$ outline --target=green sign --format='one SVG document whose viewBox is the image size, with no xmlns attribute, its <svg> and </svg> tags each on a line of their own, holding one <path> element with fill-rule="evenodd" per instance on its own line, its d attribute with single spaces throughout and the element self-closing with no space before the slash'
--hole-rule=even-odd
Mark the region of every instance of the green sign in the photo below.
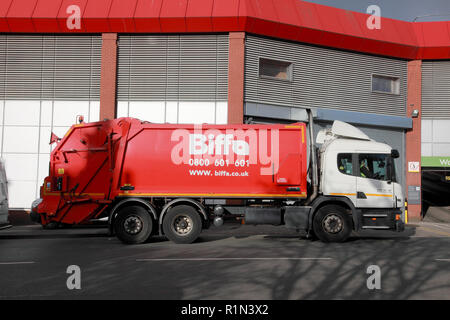
<svg viewBox="0 0 450 320">
<path fill-rule="evenodd" d="M 450 169 L 450 157 L 433 157 L 428 156 L 424 157 L 421 157 L 421 162 L 422 160 L 421 166 L 424 167 L 449 167 Z"/>
</svg>

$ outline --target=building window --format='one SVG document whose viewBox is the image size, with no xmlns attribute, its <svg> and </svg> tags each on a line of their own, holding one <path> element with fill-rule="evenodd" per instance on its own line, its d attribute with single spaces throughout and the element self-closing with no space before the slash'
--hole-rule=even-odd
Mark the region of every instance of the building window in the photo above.
<svg viewBox="0 0 450 320">
<path fill-rule="evenodd" d="M 288 81 L 292 81 L 292 63 L 277 60 L 273 60 L 264 58 L 260 58 L 259 63 L 259 76 L 264 78 L 268 78 Z"/>
<path fill-rule="evenodd" d="M 376 74 L 372 75 L 372 92 L 379 92 L 383 93 L 396 94 L 396 95 L 400 94 L 400 83 L 399 78 L 395 77 L 388 76 L 374 75 Z"/>
</svg>

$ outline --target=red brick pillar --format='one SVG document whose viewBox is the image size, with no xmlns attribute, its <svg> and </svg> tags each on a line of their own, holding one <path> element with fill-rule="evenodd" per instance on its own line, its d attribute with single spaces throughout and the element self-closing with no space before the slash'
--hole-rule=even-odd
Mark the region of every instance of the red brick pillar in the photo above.
<svg viewBox="0 0 450 320">
<path fill-rule="evenodd" d="M 231 32 L 229 35 L 229 53 L 228 76 L 228 124 L 242 124 L 244 116 L 244 73 L 245 43 L 245 32 Z"/>
<path fill-rule="evenodd" d="M 117 33 L 103 33 L 102 36 L 101 76 L 100 89 L 100 120 L 109 119 L 114 119 L 116 116 L 116 84 L 117 62 Z"/>
<path fill-rule="evenodd" d="M 421 78 L 422 70 L 421 72 L 422 60 L 416 60 L 408 62 L 408 76 L 407 117 L 411 117 L 413 110 L 418 110 L 420 115 L 416 118 L 412 118 L 412 129 L 407 130 L 406 137 L 406 187 L 405 194 L 408 198 L 408 186 L 419 186 L 421 189 L 421 169 L 419 165 L 419 172 L 409 172 L 408 163 L 411 162 L 419 162 L 421 165 Z M 408 220 L 421 220 L 422 216 L 421 212 L 422 208 L 421 204 L 412 204 L 408 203 Z"/>
</svg>

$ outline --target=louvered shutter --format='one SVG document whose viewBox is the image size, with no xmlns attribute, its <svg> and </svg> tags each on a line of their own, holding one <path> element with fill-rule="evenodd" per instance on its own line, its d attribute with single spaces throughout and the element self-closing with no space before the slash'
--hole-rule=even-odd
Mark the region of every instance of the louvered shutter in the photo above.
<svg viewBox="0 0 450 320">
<path fill-rule="evenodd" d="M 101 36 L 74 36 L 34 35 L 0 35 L 0 99 L 9 100 L 99 100 L 101 56 Z"/>
<path fill-rule="evenodd" d="M 422 65 L 422 118 L 428 118 L 450 119 L 450 61 L 424 61 Z"/>
<path fill-rule="evenodd" d="M 245 78 L 245 101 L 249 102 L 287 106 L 315 107 L 402 116 L 406 116 L 407 76 L 407 61 L 367 55 L 276 40 L 248 35 L 246 39 Z M 286 81 L 274 79 L 259 78 L 259 58 L 273 59 L 292 63 L 293 81 Z M 375 93 L 371 91 L 371 84 L 372 74 L 396 77 L 400 79 L 400 95 L 382 93 Z"/>
<path fill-rule="evenodd" d="M 118 72 L 118 101 L 227 101 L 228 81 L 228 35 L 121 35 L 119 39 Z"/>
</svg>

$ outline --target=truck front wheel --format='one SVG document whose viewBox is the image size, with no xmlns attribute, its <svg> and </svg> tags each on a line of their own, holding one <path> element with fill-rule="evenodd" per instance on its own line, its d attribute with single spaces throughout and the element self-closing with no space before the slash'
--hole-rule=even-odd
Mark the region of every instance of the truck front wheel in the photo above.
<svg viewBox="0 0 450 320">
<path fill-rule="evenodd" d="M 170 209 L 165 216 L 163 222 L 163 227 L 164 233 L 168 239 L 176 243 L 181 244 L 186 244 L 194 242 L 198 237 L 202 229 L 202 221 L 197 211 L 193 207 L 186 205 L 179 205 Z"/>
<path fill-rule="evenodd" d="M 139 206 L 127 206 L 120 210 L 114 222 L 114 226 L 115 232 L 118 238 L 123 242 L 129 244 L 139 244 L 144 242 L 150 237 L 152 230 L 153 226 L 153 222 L 151 218 L 149 213 L 143 208 Z"/>
<path fill-rule="evenodd" d="M 318 210 L 318 211 L 314 217 L 313 224 L 313 229 L 315 234 L 321 241 L 326 242 L 342 242 L 346 240 L 350 235 L 352 230 L 352 223 L 350 217 L 344 208 L 340 206 L 336 205 L 326 205 Z"/>
</svg>

